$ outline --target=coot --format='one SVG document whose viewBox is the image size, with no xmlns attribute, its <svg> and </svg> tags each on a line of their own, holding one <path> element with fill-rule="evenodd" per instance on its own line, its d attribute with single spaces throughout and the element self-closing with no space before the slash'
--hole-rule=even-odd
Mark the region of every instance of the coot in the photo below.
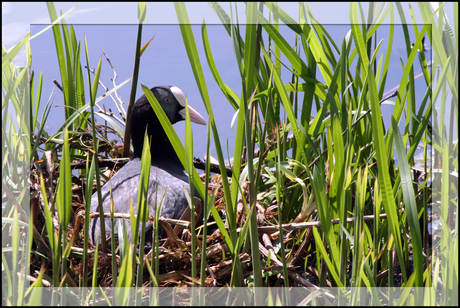
<svg viewBox="0 0 460 308">
<path fill-rule="evenodd" d="M 188 205 L 184 191 L 184 187 L 189 190 L 189 179 L 176 153 L 145 95 L 142 95 L 136 102 L 133 108 L 130 121 L 131 129 L 131 137 L 134 150 L 133 158 L 123 167 L 103 186 L 101 190 L 104 213 L 110 213 L 110 185 L 112 189 L 112 194 L 114 205 L 114 212 L 129 214 L 129 202 L 131 198 L 135 214 L 137 211 L 137 201 L 140 176 L 141 158 L 146 127 L 148 127 L 148 134 L 151 139 L 151 164 L 148 194 L 149 214 L 154 215 L 156 204 L 160 204 L 165 188 L 167 187 L 163 202 L 161 216 L 178 220 Z M 179 88 L 168 86 L 160 86 L 150 89 L 164 110 L 172 124 L 185 119 L 185 96 Z M 101 238 L 99 217 L 91 221 L 90 230 L 91 241 L 95 243 L 96 237 Z M 189 106 L 190 120 L 195 123 L 205 125 L 205 121 L 201 115 Z M 99 212 L 97 191 L 92 197 L 91 212 Z M 106 237 L 110 236 L 111 231 L 109 218 L 105 218 L 105 227 Z M 116 237 L 118 232 L 118 224 L 122 224 L 122 219 L 114 219 L 114 232 Z M 129 219 L 125 219 L 129 239 L 132 241 L 132 234 Z M 152 224 L 148 221 L 145 229 L 152 229 Z"/>
</svg>

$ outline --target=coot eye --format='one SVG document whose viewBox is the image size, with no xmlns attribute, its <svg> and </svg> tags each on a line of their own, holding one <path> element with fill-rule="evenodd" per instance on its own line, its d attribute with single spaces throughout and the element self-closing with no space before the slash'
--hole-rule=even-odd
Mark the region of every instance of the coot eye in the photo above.
<svg viewBox="0 0 460 308">
<path fill-rule="evenodd" d="M 170 103 L 171 101 L 171 99 L 167 97 L 166 96 L 165 101 L 166 103 Z"/>
</svg>

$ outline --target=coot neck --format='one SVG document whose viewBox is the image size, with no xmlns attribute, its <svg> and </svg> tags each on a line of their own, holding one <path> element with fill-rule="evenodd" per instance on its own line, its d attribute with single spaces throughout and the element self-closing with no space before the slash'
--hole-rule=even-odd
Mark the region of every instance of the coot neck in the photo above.
<svg viewBox="0 0 460 308">
<path fill-rule="evenodd" d="M 146 123 L 136 123 L 134 128 L 131 122 L 131 128 L 132 136 L 136 136 L 132 139 L 134 150 L 133 158 L 141 158 L 143 149 L 145 127 L 148 127 L 148 134 L 150 141 L 151 161 L 151 165 L 158 166 L 164 165 L 184 169 L 174 149 L 167 136 L 167 135 L 157 117 L 154 115 L 152 110 L 148 117 L 151 120 Z M 142 128 L 142 132 L 141 130 L 136 131 L 135 127 Z M 139 118 L 132 120 L 141 120 Z"/>
</svg>

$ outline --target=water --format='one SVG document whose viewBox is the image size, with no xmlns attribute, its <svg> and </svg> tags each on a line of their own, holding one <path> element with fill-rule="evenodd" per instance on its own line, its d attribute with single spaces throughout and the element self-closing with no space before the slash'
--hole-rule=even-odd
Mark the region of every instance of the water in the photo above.
<svg viewBox="0 0 460 308">
<path fill-rule="evenodd" d="M 141 58 L 138 89 L 136 99 L 143 94 L 140 86 L 140 82 L 150 87 L 157 85 L 174 85 L 181 88 L 187 96 L 190 104 L 207 119 L 206 111 L 201 99 L 183 42 L 179 27 L 175 25 L 145 25 L 143 31 L 143 42 L 155 36 L 152 42 Z M 113 88 L 114 73 L 103 55 L 102 50 L 108 55 L 117 72 L 116 85 L 132 76 L 137 25 L 74 25 L 77 39 L 83 40 L 85 34 L 87 39 L 90 59 L 90 68 L 95 68 L 100 57 L 102 57 L 101 81 L 109 88 Z M 63 94 L 54 87 L 53 79 L 60 80 L 59 72 L 52 32 L 49 31 L 31 41 L 33 60 L 32 68 L 37 74 L 42 71 L 44 78 L 42 100 L 39 116 L 39 121 L 47 98 L 51 97 L 53 107 L 45 129 L 51 134 L 55 133 L 64 121 Z M 236 130 L 231 128 L 231 122 L 235 112 L 214 80 L 206 62 L 201 36 L 201 25 L 192 25 L 206 82 L 224 154 L 227 159 L 233 156 Z M 224 83 L 240 96 L 241 90 L 241 81 L 232 47 L 231 40 L 222 25 L 209 25 L 207 31 L 214 59 Z M 402 76 L 401 60 L 406 61 L 406 53 L 402 28 L 396 25 L 386 93 L 391 93 L 397 87 Z M 207 130 L 205 126 L 193 125 L 194 137 L 194 153 L 196 157 L 203 157 L 206 150 L 206 138 Z M 349 25 L 324 25 L 338 46 L 350 29 Z M 383 26 L 378 32 L 378 40 L 383 39 L 377 58 L 385 56 L 389 26 Z M 390 117 L 394 108 L 391 102 L 382 104 L 382 111 L 386 128 L 390 127 Z M 421 77 L 416 82 L 417 103 L 421 101 L 426 86 Z M 294 45 L 295 34 L 285 26 L 280 26 L 280 33 Z M 118 90 L 118 96 L 127 104 L 130 88 L 130 83 Z M 106 98 L 98 104 L 112 110 L 118 116 L 115 105 L 110 98 Z M 184 141 L 185 122 L 175 124 L 175 129 L 180 139 Z M 284 68 L 281 76 L 286 82 L 290 80 L 290 72 Z M 31 25 L 32 34 L 41 30 L 44 25 Z M 212 141 L 211 155 L 216 157 L 216 150 Z M 97 117 L 97 123 L 104 123 L 102 118 Z M 105 92 L 100 86 L 98 96 Z M 299 93 L 299 102 L 303 97 L 303 93 Z M 287 63 L 286 58 L 282 55 L 281 60 Z M 323 81 L 318 70 L 318 80 Z M 306 62 L 305 57 L 301 51 L 301 57 Z M 240 28 L 244 36 L 244 26 Z M 312 116 L 317 113 L 313 109 Z M 84 66 L 87 60 L 82 60 Z M 86 80 L 86 70 L 83 74 Z M 90 95 L 86 93 L 87 101 Z M 402 129 L 405 123 L 400 123 Z M 114 136 L 109 139 L 119 139 Z M 264 42 L 269 42 L 265 37 Z M 414 65 L 419 65 L 416 60 Z"/>
</svg>

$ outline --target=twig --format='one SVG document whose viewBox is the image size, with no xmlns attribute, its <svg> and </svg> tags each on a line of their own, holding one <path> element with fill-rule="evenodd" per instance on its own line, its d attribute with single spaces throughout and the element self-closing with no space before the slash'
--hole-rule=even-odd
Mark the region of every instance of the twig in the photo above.
<svg viewBox="0 0 460 308">
<path fill-rule="evenodd" d="M 170 218 L 160 217 L 159 220 L 161 222 L 166 222 L 170 224 L 176 225 L 180 225 L 188 228 L 190 226 L 190 222 L 182 220 L 174 219 Z M 114 213 L 114 218 L 123 218 L 130 219 L 131 215 L 128 213 L 122 213 L 116 212 L 118 213 Z M 100 212 L 91 212 L 90 217 L 91 220 L 100 216 Z M 112 214 L 108 213 L 104 213 L 104 217 L 110 218 Z M 153 224 L 154 220 L 154 219 L 153 215 L 150 215 L 149 219 Z M 83 214 L 81 215 L 84 215 L 84 210 L 82 210 Z M 134 215 L 135 219 L 138 215 Z"/>
<path fill-rule="evenodd" d="M 109 107 L 109 112 L 107 112 L 98 105 L 96 101 L 95 104 L 98 108 L 98 111 L 96 111 L 111 117 L 118 121 L 121 124 L 125 124 L 126 122 L 126 117 L 123 117 L 122 113 L 122 119 L 120 119 L 114 115 L 110 108 Z M 63 88 L 62 87 L 57 80 L 54 79 L 53 82 L 61 91 L 62 92 L 63 92 Z M 104 88 L 107 93 L 110 90 L 99 80 L 100 85 Z M 112 96 L 112 94 L 108 95 L 111 97 L 118 109 L 118 105 L 116 101 Z M 94 69 L 88 69 L 94 74 L 95 74 Z M 86 119 L 89 120 L 91 119 Z"/>
<path fill-rule="evenodd" d="M 28 281 L 32 283 L 38 280 L 37 279 L 37 278 L 30 275 L 24 275 L 23 273 L 19 272 L 17 272 L 18 277 L 20 277 L 24 278 Z M 41 282 L 45 287 L 52 287 L 52 284 L 48 281 L 44 279 L 42 279 Z"/>
<path fill-rule="evenodd" d="M 123 114 L 120 113 L 122 117 L 122 119 L 121 119 L 114 115 L 110 108 L 109 107 L 109 112 L 107 112 L 102 108 L 95 102 L 95 104 L 98 108 L 98 112 L 105 114 L 112 117 L 120 123 L 122 123 L 120 124 L 126 123 L 126 117 L 123 117 Z M 105 90 L 107 92 L 109 91 L 108 87 L 107 87 L 103 84 L 101 80 L 99 80 L 99 83 Z M 114 103 L 117 107 L 117 109 L 119 108 L 117 102 L 113 97 L 112 94 L 109 94 Z M 93 73 L 95 76 L 95 70 L 93 69 L 89 69 L 91 73 Z"/>
<path fill-rule="evenodd" d="M 98 160 L 99 168 L 106 167 L 113 168 L 116 166 L 123 166 L 129 162 L 131 158 L 115 158 L 111 159 L 104 159 Z M 86 169 L 86 160 L 80 160 L 71 163 L 71 169 Z M 205 170 L 205 163 L 199 158 L 194 158 L 194 166 L 198 169 Z M 220 170 L 219 165 L 210 163 L 210 172 L 220 174 Z M 228 168 L 225 168 L 227 177 L 232 177 L 232 169 Z M 33 163 L 30 168 L 32 170 L 38 168 Z M 57 164 L 53 164 L 57 170 L 59 163 L 55 163 Z"/>
<path fill-rule="evenodd" d="M 387 100 L 398 95 L 398 91 L 395 91 L 394 93 L 382 99 L 379 103 L 380 105 Z M 353 123 L 352 124 L 351 126 L 353 127 L 354 126 L 365 116 L 371 112 L 371 109 L 369 109 Z M 342 136 L 348 131 L 348 127 L 347 127 L 342 134 Z"/>
<path fill-rule="evenodd" d="M 283 229 L 288 231 L 295 230 L 301 230 L 314 227 L 321 227 L 321 221 L 315 221 L 313 222 L 291 223 L 282 225 Z M 279 231 L 279 226 L 262 226 L 258 228 L 259 232 L 274 232 Z M 375 215 L 367 215 L 363 217 L 364 221 L 374 220 Z M 333 224 L 340 224 L 340 219 L 336 219 L 332 219 L 331 222 Z M 379 219 L 386 219 L 387 217 L 386 213 L 379 215 Z M 352 217 L 347 219 L 347 223 L 352 223 L 356 218 Z M 237 228 L 236 232 L 241 232 L 242 228 Z"/>
<path fill-rule="evenodd" d="M 272 244 L 270 237 L 267 233 L 263 233 L 265 234 L 262 234 L 262 240 L 265 246 L 264 246 L 259 241 L 259 248 L 260 252 L 268 258 L 268 252 L 270 252 L 270 258 L 276 265 L 283 266 L 283 264 L 277 257 Z"/>
<path fill-rule="evenodd" d="M 62 92 L 63 92 L 63 88 L 62 87 L 56 79 L 54 79 L 53 82 L 61 91 Z"/>
<path fill-rule="evenodd" d="M 206 166 L 205 162 L 199 158 L 194 158 L 194 166 L 197 168 L 201 170 L 205 170 L 205 166 Z M 218 164 L 210 163 L 210 172 L 212 173 L 216 173 L 221 174 L 220 168 Z M 227 177 L 232 177 L 232 170 L 233 169 L 225 167 Z"/>
<path fill-rule="evenodd" d="M 308 250 L 309 245 L 311 241 L 310 240 L 313 233 L 311 228 L 309 228 L 306 233 L 304 239 L 302 243 L 295 253 L 290 263 L 290 266 L 294 266 L 303 251 Z"/>
<path fill-rule="evenodd" d="M 317 286 L 311 283 L 305 279 L 301 277 L 301 276 L 294 272 L 289 272 L 289 277 L 291 278 L 298 283 L 301 284 L 306 287 L 311 288 L 312 288 L 321 292 L 324 296 L 328 298 L 329 301 L 334 302 L 336 301 L 336 298 L 330 293 L 326 291 L 324 291 Z"/>
<path fill-rule="evenodd" d="M 120 105 L 119 105 L 115 102 L 117 108 L 120 114 L 125 121 L 126 123 L 126 112 L 123 106 L 124 105 L 124 101 L 119 97 L 117 90 L 115 90 L 115 94 Z M 116 88 L 116 85 L 117 73 L 109 58 L 105 52 L 104 50 L 103 52 L 106 58 L 114 73 L 114 78 L 112 79 L 114 88 Z"/>
</svg>

